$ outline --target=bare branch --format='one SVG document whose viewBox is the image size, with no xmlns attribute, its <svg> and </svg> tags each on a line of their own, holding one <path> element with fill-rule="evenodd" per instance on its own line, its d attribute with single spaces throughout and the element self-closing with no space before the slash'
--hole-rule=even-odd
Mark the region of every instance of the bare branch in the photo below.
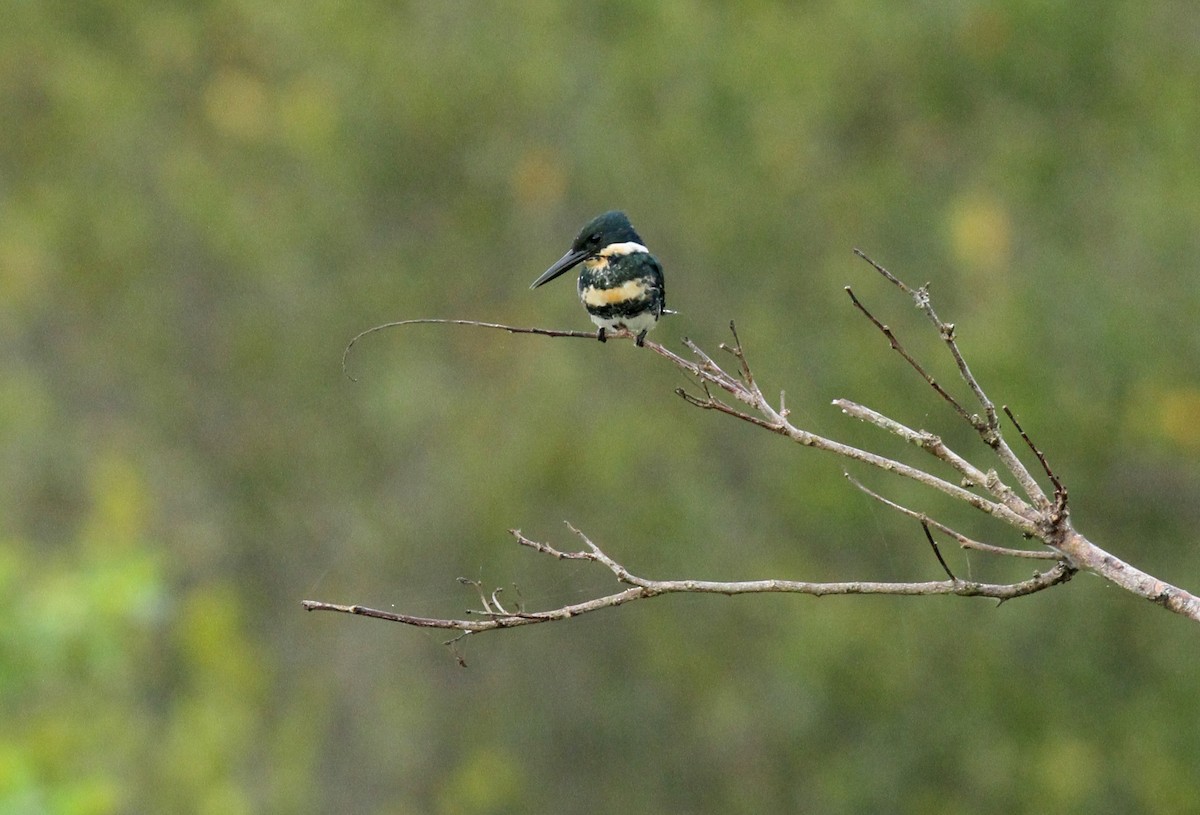
<svg viewBox="0 0 1200 815">
<path fill-rule="evenodd" d="M 963 549 L 971 549 L 996 555 L 1032 559 L 1061 559 L 1061 555 L 1048 551 L 1036 551 L 1016 549 L 989 544 L 974 540 L 922 513 L 918 512 L 886 498 L 867 487 L 848 473 L 843 475 L 856 487 L 869 496 L 890 508 L 930 526 L 955 540 Z"/>
<path fill-rule="evenodd" d="M 1008 507 L 1019 514 L 1027 514 L 1032 508 L 1001 480 L 994 470 L 985 473 L 957 454 L 937 435 L 912 429 L 878 412 L 850 400 L 838 399 L 832 403 L 847 415 L 875 425 L 894 434 L 945 462 L 962 474 L 965 486 L 983 486 Z"/>
<path fill-rule="evenodd" d="M 719 411 L 755 425 L 774 431 L 778 429 L 776 426 L 756 416 L 738 410 L 712 396 L 705 387 L 706 395 L 703 399 L 687 392 L 684 388 L 677 388 L 675 392 L 690 404 L 702 409 Z"/>
<path fill-rule="evenodd" d="M 587 551 L 563 553 L 547 544 L 530 540 L 516 530 L 511 531 L 519 543 L 551 556 L 591 560 L 606 566 L 620 581 L 632 585 L 629 589 L 587 601 L 540 612 L 512 614 L 488 613 L 485 620 L 422 617 L 380 610 L 360 605 L 346 605 L 310 600 L 303 601 L 303 607 L 310 611 L 330 611 L 363 616 L 425 628 L 440 628 L 472 633 L 568 619 L 603 609 L 616 607 L 634 601 L 674 593 L 704 593 L 730 596 L 746 594 L 786 593 L 816 596 L 870 594 L 908 596 L 953 595 L 968 597 L 985 597 L 1003 601 L 1035 593 L 1069 580 L 1075 572 L 1063 562 L 1024 581 L 1008 584 L 982 583 L 951 578 L 945 581 L 911 582 L 876 582 L 872 581 L 814 582 L 773 579 L 729 582 L 696 580 L 652 580 L 635 576 L 577 529 L 570 527 L 585 543 Z M 457 643 L 459 636 L 446 644 Z"/>
<path fill-rule="evenodd" d="M 303 601 L 302 606 L 309 611 L 325 610 L 358 615 L 425 628 L 450 629 L 473 633 L 567 619 L 604 608 L 616 607 L 632 600 L 641 599 L 654 595 L 638 586 L 622 592 L 544 612 L 530 613 L 508 616 L 496 616 L 481 620 L 427 618 L 376 609 L 360 605 L 345 605 L 309 600 Z"/>
<path fill-rule="evenodd" d="M 1056 527 L 1059 531 L 1055 547 L 1065 555 L 1076 568 L 1091 571 L 1133 594 L 1200 623 L 1200 598 L 1183 589 L 1161 580 L 1127 563 L 1092 543 L 1064 522 Z"/>
<path fill-rule="evenodd" d="M 982 422 L 971 421 L 985 443 L 992 447 L 1004 465 L 1014 477 L 1031 501 L 1040 508 L 1048 506 L 1049 502 L 1037 482 L 1013 452 L 1002 435 L 994 404 L 988 397 L 971 371 L 957 344 L 955 324 L 941 321 L 933 307 L 928 285 L 915 289 L 909 286 L 857 248 L 853 251 L 883 276 L 911 297 L 916 305 L 936 328 L 952 356 L 961 376 L 984 409 L 986 421 Z"/>
<path fill-rule="evenodd" d="M 760 413 L 762 418 L 737 410 L 725 403 L 710 396 L 702 399 L 677 388 L 678 395 L 697 407 L 719 411 L 785 436 L 799 444 L 832 453 L 910 478 L 947 494 L 998 518 L 1027 534 L 1036 534 L 1032 510 L 1018 499 L 1010 506 L 988 500 L 967 489 L 895 460 L 803 430 L 792 425 L 782 413 L 771 406 L 757 385 L 747 386 L 744 381 L 755 382 L 739 343 L 730 350 L 744 367 L 741 382 L 728 374 L 691 341 L 684 339 L 685 345 L 702 359 L 701 365 L 685 359 L 658 344 L 647 341 L 645 345 L 700 381 L 715 384 Z M 989 489 L 1004 490 L 1003 483 L 975 469 Z"/>
<path fill-rule="evenodd" d="M 559 559 L 591 560 L 604 566 L 629 587 L 623 591 L 546 611 L 526 612 L 523 601 L 511 611 L 499 602 L 500 589 L 487 593 L 477 581 L 463 581 L 476 589 L 482 609 L 468 612 L 477 618 L 460 620 L 422 617 L 351 605 L 303 601 L 308 610 L 331 610 L 419 626 L 456 630 L 462 633 L 447 643 L 452 646 L 466 634 L 564 619 L 663 594 L 686 592 L 733 594 L 780 592 L 814 595 L 862 594 L 986 596 L 1003 601 L 1068 581 L 1077 570 L 1089 570 L 1130 592 L 1200 623 L 1200 597 L 1146 574 L 1093 544 L 1071 527 L 1067 507 L 1067 490 L 1006 405 L 1003 409 L 1026 444 L 1033 451 L 1056 492 L 1053 504 L 1004 439 L 994 406 L 970 370 L 956 343 L 955 325 L 941 321 L 931 303 L 927 286 L 912 288 L 858 250 L 854 251 L 889 281 L 911 297 L 938 331 L 961 375 L 983 409 L 985 419 L 972 414 L 939 385 L 897 340 L 894 334 L 847 289 L 854 305 L 880 329 L 910 366 L 975 429 L 1029 498 L 1029 503 L 1003 482 L 993 469 L 984 470 L 952 450 L 935 434 L 912 429 L 878 412 L 842 398 L 834 402 L 845 414 L 871 423 L 930 453 L 962 475 L 962 486 L 890 458 L 838 442 L 800 428 L 789 422 L 781 391 L 778 409 L 765 397 L 751 369 L 735 326 L 731 322 L 732 344 L 720 346 L 738 359 L 737 373 L 728 372 L 697 345 L 685 338 L 684 345 L 698 361 L 687 359 L 657 343 L 647 341 L 644 346 L 695 379 L 704 396 L 676 390 L 691 405 L 726 414 L 808 446 L 909 478 L 996 517 L 1027 537 L 1036 537 L 1052 551 L 1027 551 L 978 542 L 924 515 L 875 493 L 847 474 L 856 487 L 877 501 L 920 522 L 949 580 L 915 583 L 857 581 L 825 583 L 783 580 L 723 582 L 695 580 L 651 580 L 636 576 L 572 526 L 586 548 L 568 553 L 511 530 L 519 544 Z M 1051 568 L 1017 584 L 986 584 L 955 579 L 941 555 L 931 530 L 950 536 L 962 547 L 999 556 L 1059 560 Z M 353 344 L 368 334 L 391 327 L 419 324 L 468 325 L 522 334 L 593 339 L 592 332 L 526 328 L 467 320 L 418 319 L 399 321 L 370 329 L 353 338 L 343 354 L 343 370 Z M 717 397 L 713 385 L 750 410 L 741 410 Z M 613 332 L 610 338 L 634 338 L 630 332 Z M 984 488 L 996 501 L 973 492 L 973 488 Z"/>
</svg>

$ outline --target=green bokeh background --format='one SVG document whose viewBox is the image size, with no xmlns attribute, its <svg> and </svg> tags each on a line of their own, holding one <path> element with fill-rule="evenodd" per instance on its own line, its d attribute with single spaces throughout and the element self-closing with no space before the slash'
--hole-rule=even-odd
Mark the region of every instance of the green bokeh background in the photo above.
<svg viewBox="0 0 1200 815">
<path fill-rule="evenodd" d="M 589 216 L 625 208 L 665 267 L 673 317 L 654 336 L 676 347 L 684 334 L 714 351 L 734 318 L 765 389 L 782 389 L 802 426 L 919 462 L 912 452 L 829 407 L 835 397 L 858 399 L 987 458 L 844 298 L 849 283 L 947 383 L 954 373 L 918 312 L 849 251 L 859 245 L 913 283 L 927 281 L 992 397 L 1013 406 L 1070 486 L 1077 527 L 1110 550 L 1167 580 L 1200 589 L 1200 13 L 1192 2 L 723 3 L 213 2 L 9 2 L 0 31 L 0 811 L 7 813 L 332 813 L 1186 812 L 1200 810 L 1200 628 L 1090 577 L 1004 606 L 954 598 L 669 597 L 556 625 L 470 638 L 461 669 L 439 634 L 300 608 L 306 597 L 453 617 L 475 602 L 459 576 L 519 589 L 530 609 L 577 601 L 616 588 L 604 569 L 546 559 L 513 544 L 508 527 L 568 548 L 567 518 L 639 574 L 660 578 L 937 579 L 921 532 L 852 489 L 835 460 L 679 401 L 680 374 L 631 344 L 555 340 L 428 326 L 372 336 L 352 356 L 353 383 L 338 370 L 342 346 L 359 330 L 387 320 L 431 316 L 588 328 L 569 283 L 527 290 Z M 1008 531 L 914 486 L 855 469 L 870 485 L 989 541 L 1017 545 Z M 1021 579 L 1030 568 L 951 551 L 953 568 L 981 579 Z"/>
</svg>

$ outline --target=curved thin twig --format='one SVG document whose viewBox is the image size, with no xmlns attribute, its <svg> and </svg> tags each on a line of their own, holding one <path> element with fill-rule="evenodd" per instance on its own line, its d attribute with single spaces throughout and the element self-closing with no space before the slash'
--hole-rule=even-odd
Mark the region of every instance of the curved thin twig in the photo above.
<svg viewBox="0 0 1200 815">
<path fill-rule="evenodd" d="M 502 330 L 514 334 L 532 334 L 553 337 L 587 338 L 596 339 L 596 333 L 573 330 L 558 330 L 533 327 L 518 327 L 495 323 L 461 319 L 417 318 L 390 322 L 374 326 L 361 332 L 353 337 L 344 348 L 341 362 L 342 374 L 352 381 L 358 381 L 348 373 L 348 359 L 352 349 L 363 338 L 371 334 L 396 327 L 423 324 L 458 325 L 479 327 Z M 614 336 L 620 336 L 620 332 L 614 332 Z"/>
</svg>

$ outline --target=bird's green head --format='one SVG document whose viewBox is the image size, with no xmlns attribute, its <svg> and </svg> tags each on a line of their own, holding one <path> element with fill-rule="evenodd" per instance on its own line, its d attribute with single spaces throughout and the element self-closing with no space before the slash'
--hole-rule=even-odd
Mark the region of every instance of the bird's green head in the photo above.
<svg viewBox="0 0 1200 815">
<path fill-rule="evenodd" d="M 641 244 L 641 239 L 624 213 L 619 211 L 609 211 L 596 217 L 583 227 L 575 238 L 569 251 L 545 272 L 530 287 L 535 288 L 557 277 L 587 258 L 599 255 L 604 248 L 614 244 L 632 243 Z"/>
<path fill-rule="evenodd" d="M 572 251 L 583 251 L 591 255 L 597 254 L 602 249 L 610 244 L 632 242 L 641 244 L 641 240 L 624 212 L 618 211 L 609 211 L 596 217 L 582 228 L 572 244 Z"/>
</svg>

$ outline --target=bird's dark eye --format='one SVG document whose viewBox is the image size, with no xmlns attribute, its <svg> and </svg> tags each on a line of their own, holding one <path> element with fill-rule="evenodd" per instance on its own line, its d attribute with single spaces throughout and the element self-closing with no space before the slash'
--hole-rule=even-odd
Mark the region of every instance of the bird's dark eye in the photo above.
<svg viewBox="0 0 1200 815">
<path fill-rule="evenodd" d="M 589 236 L 589 243 L 596 245 L 598 245 L 601 239 L 601 233 L 594 233 Z"/>
</svg>

